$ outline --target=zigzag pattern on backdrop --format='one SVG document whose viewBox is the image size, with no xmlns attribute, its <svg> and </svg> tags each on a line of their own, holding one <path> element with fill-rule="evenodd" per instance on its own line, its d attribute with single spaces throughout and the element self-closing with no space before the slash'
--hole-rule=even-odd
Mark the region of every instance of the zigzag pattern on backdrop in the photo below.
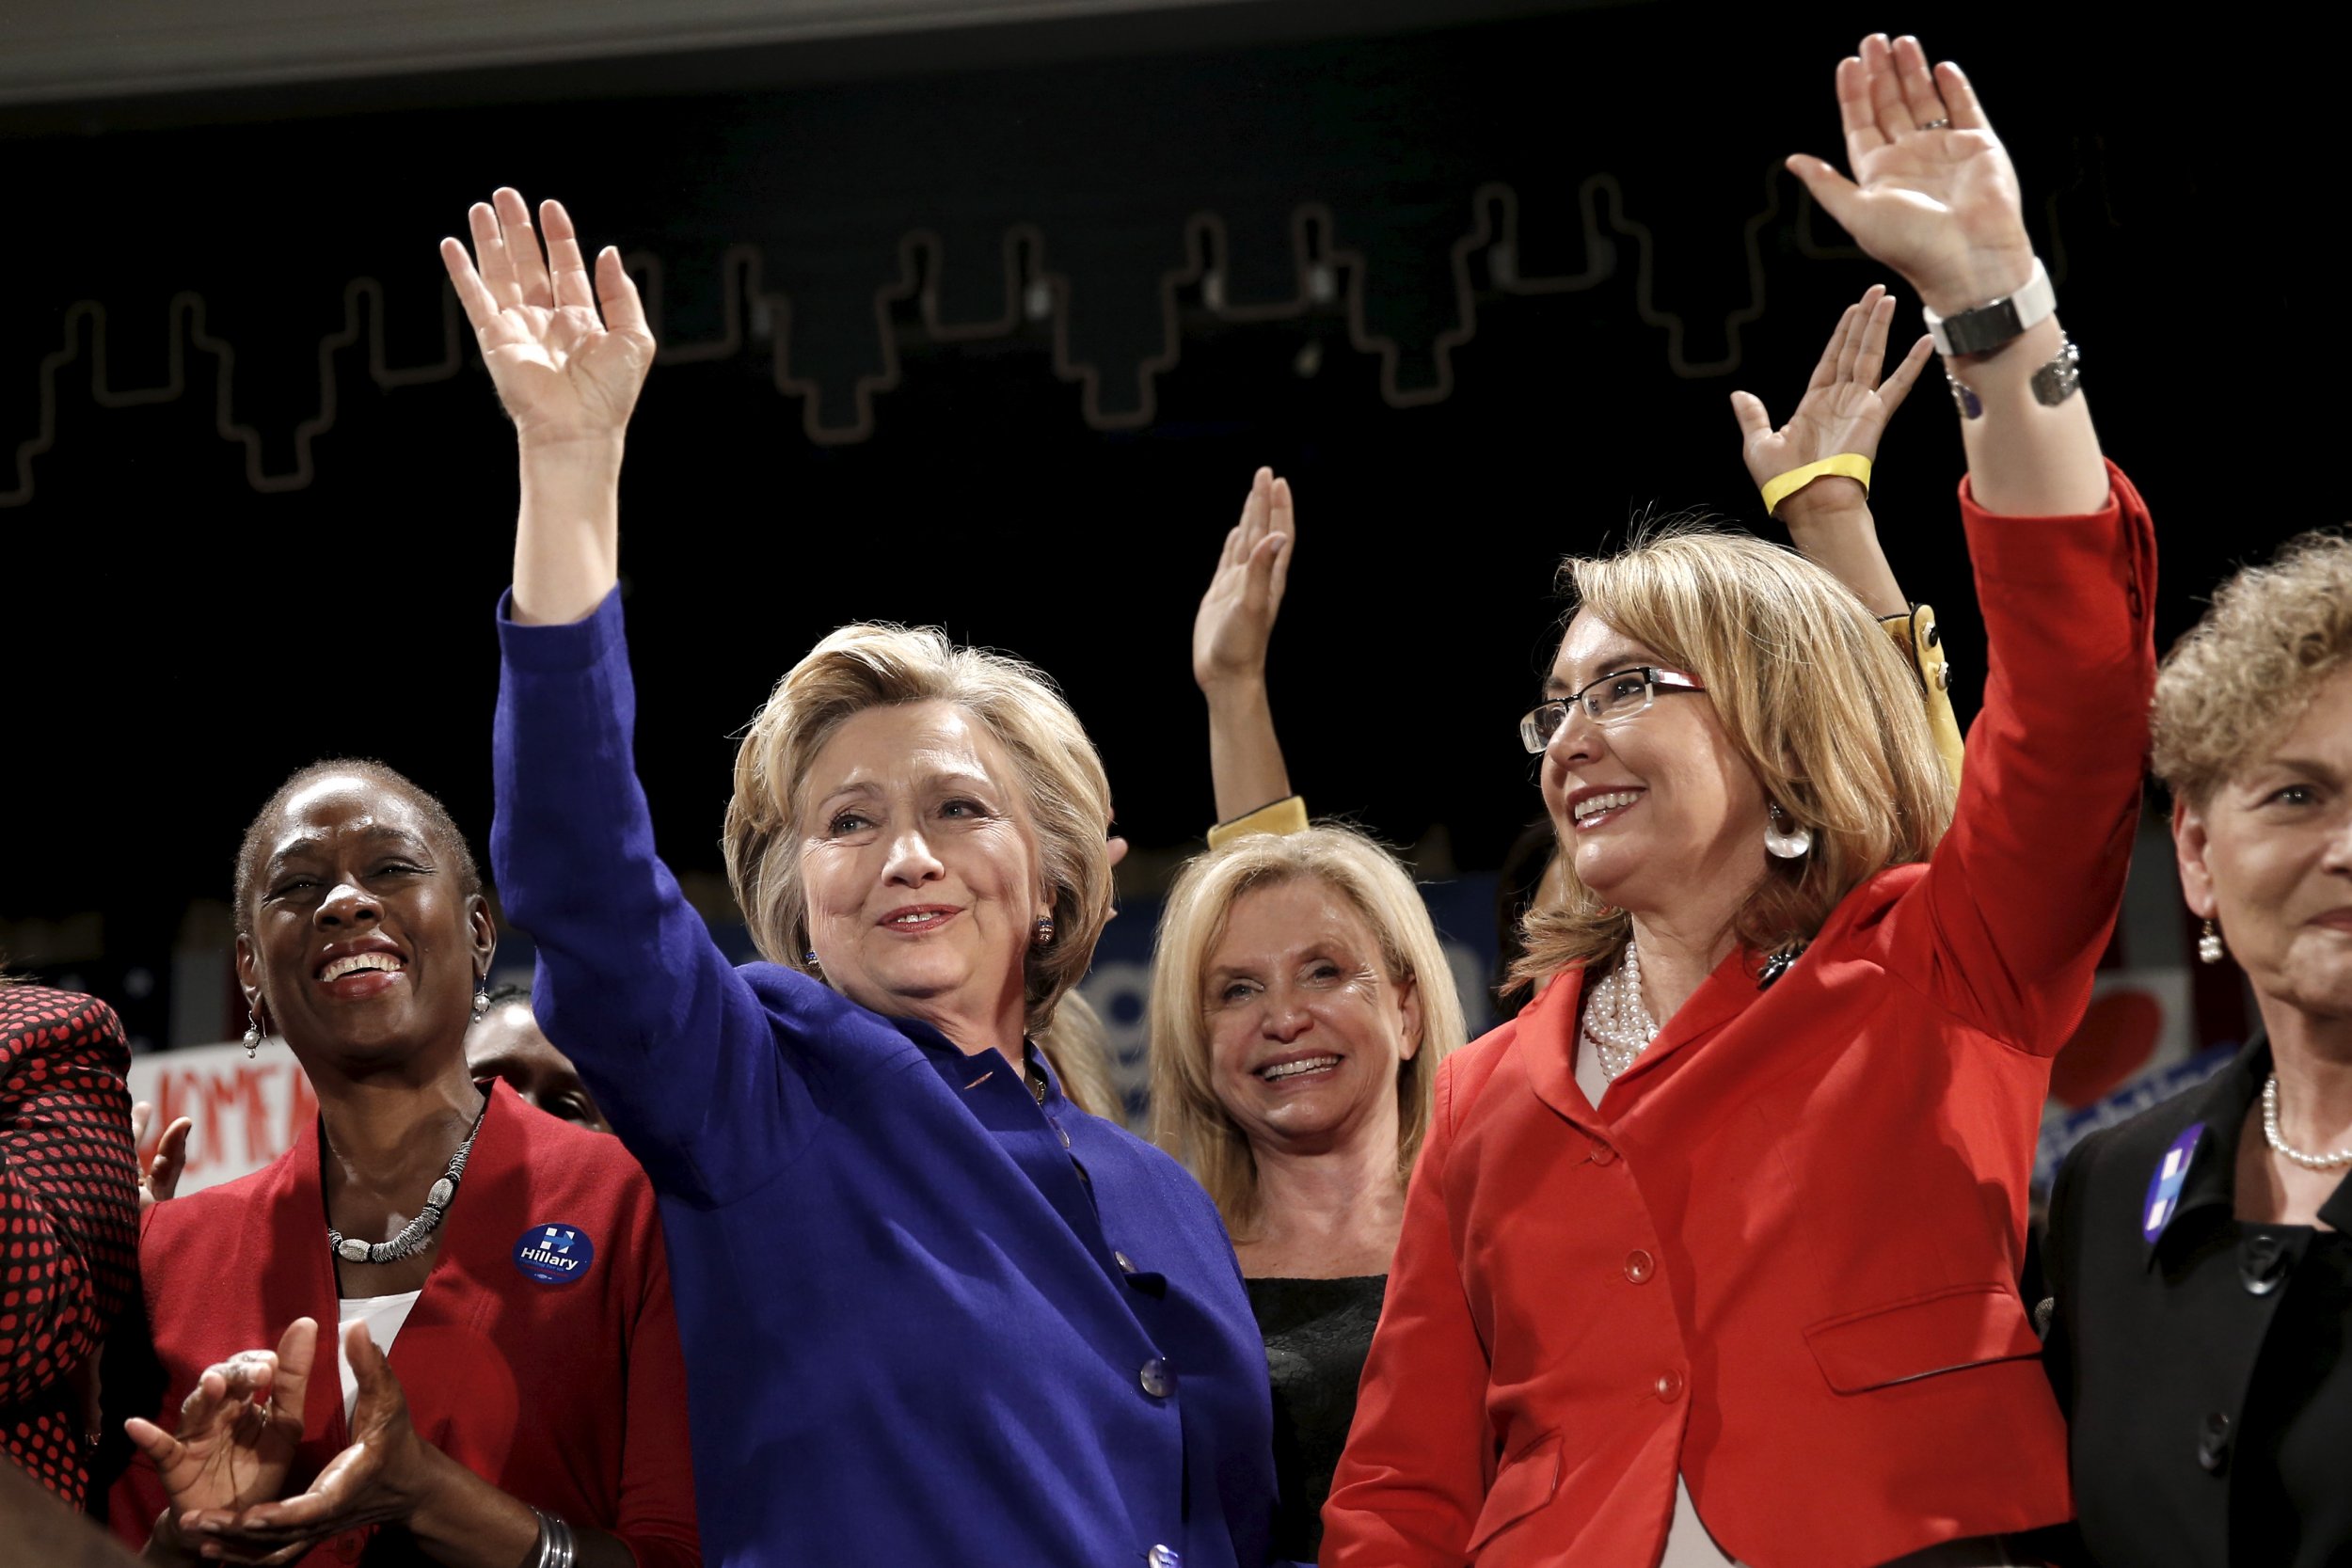
<svg viewBox="0 0 2352 1568">
<path fill-rule="evenodd" d="M 1400 383 L 1401 344 L 1370 329 L 1364 313 L 1369 267 L 1362 254 L 1337 242 L 1337 217 L 1323 202 L 1298 206 L 1290 221 L 1295 291 L 1290 299 L 1234 306 L 1223 298 L 1227 228 L 1216 213 L 1196 213 L 1184 222 L 1184 262 L 1160 277 L 1161 345 L 1135 366 L 1137 394 L 1131 409 L 1104 407 L 1102 366 L 1073 357 L 1068 332 L 1073 281 L 1046 265 L 1046 239 L 1036 224 L 1015 223 L 1002 235 L 1003 310 L 993 319 L 952 323 L 940 314 L 941 237 L 929 230 L 911 231 L 898 243 L 898 276 L 874 290 L 873 309 L 882 369 L 854 379 L 850 421 L 826 424 L 817 378 L 793 373 L 790 296 L 763 288 L 764 255 L 756 245 L 733 245 L 720 256 L 721 333 L 704 341 L 665 342 L 657 364 L 718 362 L 741 356 L 748 341 L 768 341 L 777 392 L 803 400 L 804 434 L 814 442 L 836 446 L 866 439 L 875 430 L 874 400 L 901 381 L 899 308 L 912 302 L 930 341 L 946 343 L 1009 339 L 1038 330 L 1050 336 L 1052 373 L 1082 388 L 1082 415 L 1091 427 L 1108 430 L 1146 426 L 1155 418 L 1157 379 L 1180 363 L 1188 298 L 1222 324 L 1272 323 L 1339 309 L 1353 350 L 1379 359 L 1381 396 L 1395 408 L 1439 404 L 1454 391 L 1453 352 L 1475 338 L 1482 285 L 1493 296 L 1538 297 L 1589 290 L 1616 275 L 1616 240 L 1630 243 L 1634 306 L 1641 322 L 1661 333 L 1668 370 L 1685 380 L 1730 375 L 1742 363 L 1741 330 L 1765 313 L 1762 235 L 1781 218 L 1783 181 L 1777 164 L 1765 171 L 1763 205 L 1742 224 L 1746 296 L 1722 317 L 1726 353 L 1719 359 L 1692 359 L 1686 318 L 1659 307 L 1654 296 L 1655 236 L 1629 214 L 1620 182 L 1606 173 L 1586 178 L 1576 194 L 1586 267 L 1570 275 L 1531 276 L 1519 270 L 1519 198 L 1509 185 L 1490 182 L 1472 193 L 1470 228 L 1451 248 L 1454 318 L 1431 342 L 1435 377 L 1423 387 Z M 364 276 L 344 285 L 342 324 L 317 342 L 317 411 L 293 430 L 294 467 L 275 474 L 264 469 L 262 431 L 235 417 L 236 346 L 206 330 L 206 300 L 191 291 L 173 295 L 168 308 L 167 372 L 162 386 L 116 389 L 108 371 L 109 314 L 102 302 L 80 300 L 64 313 L 61 345 L 40 360 L 38 431 L 14 448 L 14 487 L 0 491 L 0 506 L 24 506 L 35 498 L 35 462 L 56 445 L 58 372 L 87 356 L 91 401 L 103 409 L 173 404 L 188 394 L 190 352 L 212 356 L 216 433 L 245 450 L 246 482 L 256 493 L 296 492 L 313 482 L 312 442 L 338 423 L 338 356 L 366 340 L 369 381 L 384 391 L 453 380 L 466 369 L 465 326 L 453 291 L 441 289 L 443 353 L 431 363 L 396 367 L 388 362 L 383 284 Z M 657 254 L 630 253 L 656 336 L 662 338 L 665 265 Z M 1860 259 L 1859 250 L 1816 240 L 1812 201 L 1800 192 L 1794 244 L 1809 259 Z M 2064 265 L 2055 192 L 2048 206 L 2055 272 Z"/>
</svg>

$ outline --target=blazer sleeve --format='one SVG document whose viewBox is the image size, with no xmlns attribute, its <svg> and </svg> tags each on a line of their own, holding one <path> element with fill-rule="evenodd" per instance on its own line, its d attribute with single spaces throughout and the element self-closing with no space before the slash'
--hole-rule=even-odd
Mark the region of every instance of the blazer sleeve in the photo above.
<svg viewBox="0 0 2352 1568">
<path fill-rule="evenodd" d="M 620 1498 L 613 1532 L 632 1551 L 639 1568 L 699 1568 L 702 1559 L 697 1528 L 689 1427 L 686 1377 L 666 1256 L 658 1219 L 647 1203 L 641 1231 L 648 1261 L 645 1287 L 627 1354 L 628 1381 Z"/>
<path fill-rule="evenodd" d="M 1944 1010 L 1994 1037 L 2041 1056 L 2056 1053 L 2077 1022 L 2119 909 L 2137 816 L 2155 664 L 2151 616 L 2155 589 L 2153 533 L 2146 507 L 2126 477 L 2110 463 L 2110 499 L 2105 511 L 2073 517 L 2010 517 L 1985 513 L 1962 483 L 1961 499 L 1988 638 L 1985 704 L 1970 734 L 1954 820 L 1921 877 L 1893 911 L 1893 965 Z"/>
<path fill-rule="evenodd" d="M 784 1028 L 722 952 L 656 852 L 650 813 L 633 765 L 634 695 L 617 589 L 587 618 L 566 626 L 524 626 L 501 610 L 501 672 L 495 723 L 492 863 L 507 914 L 538 943 L 533 1010 L 551 1041 L 574 1059 L 624 1141 L 662 1191 L 711 1207 L 772 1178 L 805 1139 L 814 1119 L 804 1068 Z"/>
<path fill-rule="evenodd" d="M 86 1365 L 124 1307 L 134 1284 L 137 1227 L 135 1164 L 123 1076 L 129 1057 L 120 1024 L 110 1007 L 97 999 L 72 997 L 66 1006 L 37 1011 L 0 1041 L 0 1231 L 11 1265 L 0 1282 L 0 1408 L 22 1404 Z"/>
<path fill-rule="evenodd" d="M 1464 1287 L 1444 1189 L 1453 1118 L 1451 1061 L 1438 1070 L 1431 1129 L 1410 1180 L 1404 1221 L 1382 1310 L 1361 1380 L 1356 1414 L 1323 1513 L 1322 1568 L 1453 1568 L 1462 1563 L 1491 1478 L 1493 1447 L 1484 1408 L 1490 1369 Z"/>
</svg>

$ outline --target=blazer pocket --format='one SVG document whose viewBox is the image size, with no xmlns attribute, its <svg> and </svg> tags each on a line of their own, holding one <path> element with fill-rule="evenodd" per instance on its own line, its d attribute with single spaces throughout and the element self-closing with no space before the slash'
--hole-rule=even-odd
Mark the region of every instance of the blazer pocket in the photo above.
<svg viewBox="0 0 2352 1568">
<path fill-rule="evenodd" d="M 1550 1501 L 1561 1480 L 1562 1438 L 1556 1433 L 1539 1439 L 1502 1462 L 1465 1549 L 1473 1555 L 1502 1530 Z"/>
<path fill-rule="evenodd" d="M 1810 1349 L 1832 1389 L 1841 1394 L 1858 1393 L 1975 1366 L 2040 1355 L 2042 1347 L 2014 1291 L 2002 1283 L 1957 1286 L 1816 1323 L 1804 1331 Z"/>
</svg>

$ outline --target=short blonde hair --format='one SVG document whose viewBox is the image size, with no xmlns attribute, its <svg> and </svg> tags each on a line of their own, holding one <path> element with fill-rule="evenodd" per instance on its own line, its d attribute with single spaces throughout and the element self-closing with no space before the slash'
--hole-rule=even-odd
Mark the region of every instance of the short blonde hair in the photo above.
<svg viewBox="0 0 2352 1568">
<path fill-rule="evenodd" d="M 1247 1137 L 1215 1095 L 1202 983 L 1211 955 L 1225 933 L 1234 903 L 1250 891 L 1299 880 L 1315 880 L 1347 902 L 1371 928 L 1391 983 L 1416 988 L 1422 1033 L 1398 1079 L 1399 1175 L 1408 1174 L 1430 1120 L 1438 1065 L 1467 1037 L 1465 1021 L 1454 976 L 1424 903 L 1408 871 L 1378 843 L 1351 828 L 1323 823 L 1296 834 L 1250 834 L 1193 859 L 1182 870 L 1166 903 L 1157 935 L 1149 1014 L 1152 1139 L 1188 1164 L 1216 1203 L 1231 1231 L 1244 1237 L 1257 1218 L 1256 1166 Z"/>
<path fill-rule="evenodd" d="M 957 646 L 940 628 L 858 623 L 827 636 L 781 679 L 753 721 L 738 752 L 723 841 L 730 886 L 757 951 L 768 960 L 809 973 L 807 897 L 801 878 L 801 796 L 810 764 L 845 721 L 869 708 L 932 701 L 953 703 L 978 721 L 1011 757 L 1037 841 L 1041 879 L 1056 927 L 1052 942 L 1028 950 L 1025 965 L 1026 1026 L 1032 1033 L 1050 1024 L 1057 1003 L 1086 972 L 1112 906 L 1112 876 L 1107 846 L 1111 797 L 1101 760 L 1075 716 L 1047 676 L 1024 661 L 986 650 Z"/>
<path fill-rule="evenodd" d="M 1123 1124 L 1126 1107 L 1113 1078 L 1107 1027 L 1082 990 L 1073 989 L 1064 995 L 1050 1026 L 1038 1032 L 1035 1043 L 1054 1068 L 1065 1096 L 1084 1113 Z"/>
<path fill-rule="evenodd" d="M 2246 567 L 2221 584 L 2205 615 L 2168 653 L 2156 681 L 2152 712 L 2153 772 L 2177 796 L 2201 806 L 2215 790 L 2294 724 L 2325 680 L 2352 660 L 2352 540 L 2334 531 L 2313 531 L 2291 539 L 2266 565 Z"/>
<path fill-rule="evenodd" d="M 1951 820 L 1956 791 L 1933 744 L 1918 680 L 1858 598 L 1828 572 L 1784 547 L 1701 524 L 1677 522 L 1640 536 L 1613 558 L 1570 558 L 1560 570 L 1572 604 L 1700 679 L 1733 747 L 1788 817 L 1814 834 L 1810 853 L 1794 860 L 1771 859 L 1765 877 L 1733 918 L 1734 937 L 1754 953 L 1768 954 L 1812 938 L 1850 891 L 1882 869 L 1928 858 Z M 1527 949 L 1513 975 L 1539 979 L 1572 964 L 1612 960 L 1629 936 L 1629 918 L 1581 883 L 1565 852 L 1561 871 L 1567 897 L 1551 911 L 1531 911 L 1523 923 Z"/>
</svg>

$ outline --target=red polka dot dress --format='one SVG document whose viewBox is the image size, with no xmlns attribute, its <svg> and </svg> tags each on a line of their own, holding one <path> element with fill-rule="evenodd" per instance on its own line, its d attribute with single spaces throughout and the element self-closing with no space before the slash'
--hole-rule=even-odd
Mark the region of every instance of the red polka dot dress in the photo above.
<svg viewBox="0 0 2352 1568">
<path fill-rule="evenodd" d="M 76 1508 L 90 1484 L 84 1432 L 90 1421 L 89 1364 L 137 1285 L 135 1160 L 124 1079 L 129 1051 L 113 1009 L 95 998 L 24 985 L 0 984 L 0 1452 Z"/>
</svg>

